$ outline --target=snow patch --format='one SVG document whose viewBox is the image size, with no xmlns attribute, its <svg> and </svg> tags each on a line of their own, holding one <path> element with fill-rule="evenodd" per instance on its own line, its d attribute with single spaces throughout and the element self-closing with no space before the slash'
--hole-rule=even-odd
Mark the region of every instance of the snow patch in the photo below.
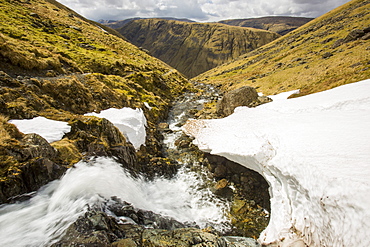
<svg viewBox="0 0 370 247">
<path fill-rule="evenodd" d="M 71 128 L 67 122 L 59 121 L 48 119 L 44 117 L 37 117 L 32 119 L 25 119 L 19 120 L 17 119 L 8 121 L 13 124 L 15 124 L 20 131 L 25 134 L 36 133 L 44 138 L 50 143 L 63 139 L 64 134 L 70 132 Z"/>
<path fill-rule="evenodd" d="M 263 244 L 278 243 L 282 246 L 295 246 L 304 243 L 309 246 L 370 246 L 370 237 L 368 233 L 370 226 L 369 196 L 370 186 L 370 79 L 359 82 L 345 85 L 327 91 L 287 100 L 278 100 L 254 108 L 238 107 L 233 114 L 223 119 L 207 120 L 190 120 L 183 128 L 186 133 L 196 137 L 194 143 L 202 150 L 228 158 L 262 174 L 270 185 L 271 203 L 271 218 L 268 227 L 260 234 L 259 241 Z"/>
<path fill-rule="evenodd" d="M 269 95 L 268 97 L 272 99 L 274 101 L 280 100 L 284 100 L 288 99 L 288 97 L 295 94 L 299 94 L 300 92 L 299 88 L 298 90 L 294 90 L 286 92 L 283 92 L 276 95 Z"/>
<path fill-rule="evenodd" d="M 114 124 L 125 136 L 133 145 L 137 151 L 141 145 L 145 145 L 146 133 L 145 126 L 146 128 L 147 122 L 145 116 L 142 109 L 136 108 L 138 109 L 133 109 L 126 107 L 120 109 L 112 108 L 104 110 L 99 113 L 88 113 L 84 115 L 91 116 L 97 116 L 95 117 L 105 118 Z"/>
</svg>

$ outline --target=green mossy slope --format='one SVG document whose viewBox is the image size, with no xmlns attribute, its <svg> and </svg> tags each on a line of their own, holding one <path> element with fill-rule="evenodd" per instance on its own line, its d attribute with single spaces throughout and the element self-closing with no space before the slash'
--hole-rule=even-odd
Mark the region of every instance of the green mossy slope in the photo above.
<svg viewBox="0 0 370 247">
<path fill-rule="evenodd" d="M 145 171 L 145 167 L 135 167 L 160 154 L 159 137 L 156 131 L 156 124 L 165 118 L 173 99 L 186 90 L 192 90 L 192 86 L 179 72 L 126 41 L 116 31 L 86 19 L 54 0 L 0 0 L 0 123 L 1 140 L 0 147 L 0 202 L 6 201 L 10 196 L 31 191 L 62 174 L 64 170 L 85 156 L 98 155 L 118 157 L 123 163 L 137 171 Z M 147 145 L 136 154 L 132 146 L 115 129 L 114 125 L 83 116 L 86 112 L 100 111 L 111 107 L 120 108 L 125 107 L 142 108 L 148 120 Z M 37 116 L 42 116 L 52 119 L 70 122 L 74 133 L 51 145 L 38 136 L 30 136 L 17 132 L 14 125 L 6 123 L 7 119 L 33 118 Z M 43 153 L 38 151 L 44 149 L 56 152 Z M 88 127 L 80 128 L 76 123 L 83 123 Z M 52 171 L 44 168 L 56 167 Z M 37 169 L 43 172 L 35 174 Z M 35 176 L 40 179 L 30 179 Z M 112 135 L 116 137 L 106 139 Z"/>
</svg>

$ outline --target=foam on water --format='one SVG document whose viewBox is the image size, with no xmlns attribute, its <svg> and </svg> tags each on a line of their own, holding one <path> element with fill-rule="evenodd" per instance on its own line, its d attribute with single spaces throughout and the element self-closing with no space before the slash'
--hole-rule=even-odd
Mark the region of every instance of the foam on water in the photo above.
<svg viewBox="0 0 370 247">
<path fill-rule="evenodd" d="M 0 246 L 45 246 L 56 241 L 69 225 L 87 210 L 88 206 L 96 205 L 101 203 L 112 196 L 116 196 L 127 202 L 132 203 L 135 207 L 172 217 L 181 222 L 196 222 L 201 228 L 210 225 L 221 231 L 228 228 L 228 220 L 224 213 L 227 209 L 227 204 L 218 199 L 207 189 L 202 189 L 203 183 L 199 176 L 193 172 L 181 170 L 175 178 L 170 180 L 161 178 L 148 182 L 141 178 L 133 178 L 112 159 L 104 158 L 99 158 L 86 162 L 79 162 L 75 168 L 71 168 L 60 180 L 53 181 L 38 191 L 30 200 L 16 204 L 4 205 L 0 208 Z"/>
</svg>

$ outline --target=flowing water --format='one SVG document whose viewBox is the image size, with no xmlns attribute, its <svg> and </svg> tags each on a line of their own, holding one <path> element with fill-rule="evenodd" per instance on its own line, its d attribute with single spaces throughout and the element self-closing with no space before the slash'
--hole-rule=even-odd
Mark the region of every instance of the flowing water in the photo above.
<svg viewBox="0 0 370 247">
<path fill-rule="evenodd" d="M 228 204 L 216 197 L 205 185 L 204 176 L 198 172 L 194 172 L 189 164 L 182 167 L 174 178 L 170 179 L 159 178 L 149 181 L 141 177 L 134 178 L 117 163 L 113 159 L 101 157 L 79 162 L 74 168 L 69 169 L 63 177 L 48 184 L 32 195 L 31 199 L 13 204 L 5 204 L 0 207 L 0 246 L 46 246 L 56 242 L 66 229 L 70 225 L 90 207 L 100 205 L 113 196 L 130 203 L 135 207 L 163 215 L 172 217 L 181 222 L 194 222 L 200 227 L 212 226 L 218 231 L 227 231 L 230 222 L 224 214 L 228 209 Z M 168 149 L 175 149 L 174 140 L 181 135 L 181 130 L 177 125 L 187 117 L 183 111 L 199 107 L 205 99 L 192 100 L 193 95 L 189 94 L 178 101 L 170 115 L 170 122 L 171 133 L 166 134 L 165 142 Z"/>
</svg>

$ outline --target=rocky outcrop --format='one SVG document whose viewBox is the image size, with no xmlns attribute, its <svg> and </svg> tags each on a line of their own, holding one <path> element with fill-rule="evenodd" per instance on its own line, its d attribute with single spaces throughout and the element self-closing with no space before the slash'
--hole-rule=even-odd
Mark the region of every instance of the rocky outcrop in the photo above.
<svg viewBox="0 0 370 247">
<path fill-rule="evenodd" d="M 252 18 L 242 19 L 226 20 L 218 21 L 221 23 L 234 26 L 248 27 L 267 30 L 277 33 L 281 35 L 284 35 L 309 22 L 314 18 L 299 17 L 277 16 L 270 16 L 268 17 Z"/>
<path fill-rule="evenodd" d="M 255 88 L 247 86 L 242 87 L 226 93 L 223 97 L 218 103 L 217 106 L 216 111 L 219 116 L 225 117 L 232 114 L 235 108 L 240 106 L 255 107 L 264 103 L 272 101 L 271 99 L 267 97 L 259 96 Z"/>
<path fill-rule="evenodd" d="M 206 153 L 204 155 L 203 165 L 207 167 L 218 182 L 215 185 L 213 189 L 216 194 L 223 197 L 227 197 L 231 199 L 230 219 L 233 226 L 230 234 L 237 236 L 243 236 L 247 237 L 258 236 L 268 224 L 269 220 L 265 210 L 270 211 L 270 201 L 269 186 L 265 179 L 259 174 L 239 164 L 217 155 L 213 155 Z M 230 186 L 234 187 L 232 190 Z"/>
<path fill-rule="evenodd" d="M 370 26 L 363 29 L 355 29 L 349 32 L 347 36 L 343 39 L 339 39 L 333 44 L 332 48 L 336 48 L 346 43 L 361 39 L 363 40 L 367 40 L 370 39 Z"/>
<path fill-rule="evenodd" d="M 14 134 L 0 146 L 0 157 L 4 160 L 1 164 L 0 197 L 0 203 L 6 202 L 13 197 L 18 195 L 35 191 L 50 181 L 60 178 L 67 169 L 84 157 L 106 156 L 114 158 L 135 175 L 143 169 L 138 163 L 134 147 L 128 142 L 122 134 L 112 123 L 107 120 L 94 117 L 80 117 L 70 122 L 71 127 L 71 131 L 65 135 L 62 140 L 50 144 L 43 138 L 36 134 L 30 134 L 24 135 L 18 132 L 16 128 L 10 124 L 8 128 L 14 128 Z"/>
<path fill-rule="evenodd" d="M 19 132 L 16 140 L 14 139 L 1 145 L 0 146 L 0 156 L 3 160 L 1 165 L 0 188 L 0 203 L 8 202 L 10 200 L 17 200 L 16 196 L 34 191 L 49 182 L 58 178 L 65 172 L 66 168 L 57 161 L 58 151 L 51 146 L 44 138 L 36 134 L 31 134 L 23 135 Z"/>
<path fill-rule="evenodd" d="M 257 243 L 254 239 L 239 237 L 222 237 L 211 228 L 201 229 L 194 227 L 186 227 L 185 225 L 170 218 L 161 216 L 150 211 L 136 209 L 131 205 L 117 198 L 113 198 L 104 206 L 96 209 L 92 209 L 88 211 L 69 227 L 63 237 L 57 242 L 52 245 L 53 247 L 76 246 L 87 246 L 146 247 L 162 247 L 179 246 L 188 247 L 193 246 L 236 247 L 240 246 L 249 247 L 258 247 Z M 113 216 L 108 216 L 104 211 L 109 210 Z M 117 217 L 121 217 L 120 221 Z"/>
<path fill-rule="evenodd" d="M 269 31 L 238 27 L 234 27 L 222 24 L 212 23 L 196 23 L 159 19 L 142 19 L 132 21 L 117 30 L 132 43 L 149 51 L 149 53 L 174 67 L 189 78 L 191 78 L 212 68 L 236 58 L 240 55 L 255 49 L 279 37 L 279 35 Z"/>
</svg>

